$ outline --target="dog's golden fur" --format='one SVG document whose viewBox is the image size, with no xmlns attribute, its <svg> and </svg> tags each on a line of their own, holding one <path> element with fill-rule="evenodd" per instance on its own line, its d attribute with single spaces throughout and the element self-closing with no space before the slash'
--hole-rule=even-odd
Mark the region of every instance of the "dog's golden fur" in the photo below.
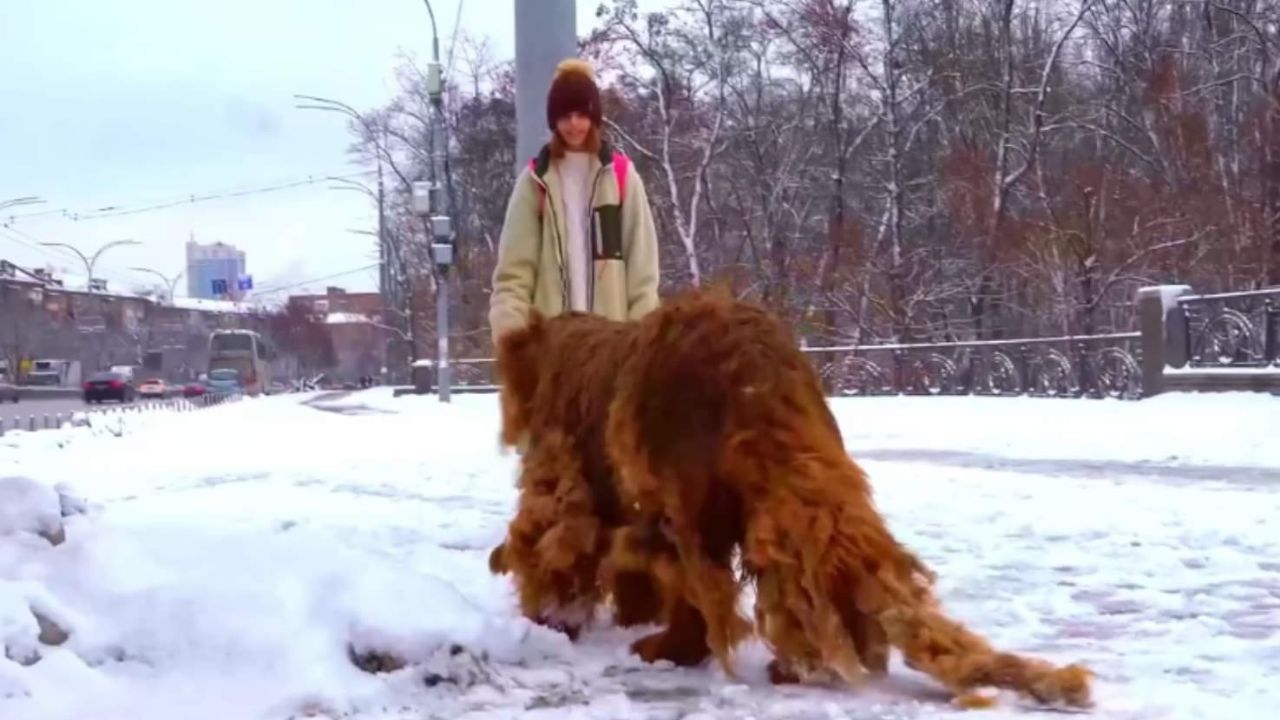
<svg viewBox="0 0 1280 720">
<path fill-rule="evenodd" d="M 661 620 L 668 627 L 633 646 L 645 659 L 667 658 L 694 665 L 712 652 L 727 673 L 734 674 L 734 650 L 754 626 L 735 609 L 741 589 L 731 558 L 738 550 L 746 578 L 756 584 L 755 629 L 775 655 L 769 673 L 775 682 L 809 681 L 834 674 L 851 683 L 887 669 L 889 647 L 899 648 L 909 666 L 931 675 L 963 699 L 982 686 L 1009 688 L 1044 702 L 1089 705 L 1091 673 L 1077 665 L 1062 667 L 994 650 L 985 640 L 944 614 L 933 594 L 931 571 L 893 536 L 874 505 L 867 477 L 846 452 L 815 373 L 786 328 L 763 309 L 719 293 L 693 292 L 668 301 L 638 322 L 616 323 L 583 314 L 538 318 L 500 340 L 497 356 L 503 414 L 503 442 L 527 443 L 519 511 L 490 566 L 514 572 L 526 615 L 580 617 L 606 594 L 624 608 L 630 595 L 644 599 L 641 617 Z M 638 592 L 618 578 L 638 583 Z"/>
<path fill-rule="evenodd" d="M 611 599 L 616 622 L 624 627 L 667 619 L 668 630 L 636 642 L 635 651 L 650 662 L 663 658 L 686 666 L 701 663 L 708 655 L 700 616 L 683 602 L 675 551 L 654 522 L 647 523 L 619 499 L 612 463 L 607 459 L 604 435 L 617 372 L 630 351 L 635 328 L 584 314 L 549 323 L 535 316 L 526 330 L 507 335 L 497 349 L 503 421 L 501 439 L 505 446 L 523 447 L 517 513 L 509 525 L 506 540 L 489 554 L 490 571 L 513 574 L 523 614 L 535 621 L 561 630 L 573 638 L 591 620 L 597 606 Z"/>
</svg>

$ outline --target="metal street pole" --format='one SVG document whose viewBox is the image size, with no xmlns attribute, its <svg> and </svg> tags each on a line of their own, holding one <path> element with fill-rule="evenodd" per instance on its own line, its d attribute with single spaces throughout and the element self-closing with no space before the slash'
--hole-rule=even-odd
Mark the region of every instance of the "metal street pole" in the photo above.
<svg viewBox="0 0 1280 720">
<path fill-rule="evenodd" d="M 75 246 L 66 243 L 54 242 L 41 242 L 40 245 L 70 249 L 81 259 L 85 266 L 87 275 L 87 291 L 93 292 L 93 269 L 100 258 L 106 251 L 115 247 L 130 245 L 140 245 L 140 242 L 132 239 L 122 239 L 109 242 L 100 247 L 92 256 L 87 256 Z"/>
<path fill-rule="evenodd" d="M 130 269 L 136 272 L 148 273 L 159 277 L 166 285 L 168 289 L 168 302 L 172 306 L 176 290 L 176 284 L 186 271 L 180 271 L 177 275 L 170 277 L 154 269 L 143 267 L 132 267 Z"/>
<path fill-rule="evenodd" d="M 403 300 L 412 295 L 407 287 L 408 275 L 403 268 L 402 249 L 395 245 L 394 236 L 388 234 L 385 219 L 385 200 L 383 162 L 391 163 L 389 151 L 387 147 L 385 127 L 377 127 L 351 106 L 338 100 L 316 96 L 295 94 L 295 98 L 309 102 L 294 106 L 300 109 L 336 112 L 346 115 L 359 124 L 372 136 L 377 132 L 381 132 L 383 137 L 380 144 L 375 138 L 374 143 L 378 182 L 378 189 L 376 195 L 364 185 L 349 179 L 332 177 L 328 179 L 348 184 L 365 192 L 378 204 L 380 275 L 380 292 L 387 308 L 398 308 Z M 411 310 L 396 310 L 404 317 L 405 331 L 409 336 L 411 343 L 416 346 Z M 397 282 L 390 282 L 394 276 Z"/>
<path fill-rule="evenodd" d="M 546 97 L 556 65 L 563 59 L 577 55 L 576 0 L 513 0 L 515 20 L 516 115 L 517 121 L 516 160 L 515 172 L 519 172 L 547 139 L 546 114 Z"/>
<path fill-rule="evenodd" d="M 451 400 L 451 376 L 449 362 L 449 304 L 448 271 L 454 259 L 454 237 L 451 219 L 452 208 L 448 206 L 443 159 L 447 152 L 443 108 L 445 78 L 440 60 L 438 33 L 433 9 L 430 0 L 424 0 L 432 28 L 432 59 L 426 77 L 426 89 L 432 110 L 430 119 L 431 153 L 429 184 L 425 194 L 419 182 L 414 184 L 415 208 L 423 218 L 431 243 L 431 254 L 437 270 L 437 385 L 439 400 L 446 403 Z"/>
</svg>

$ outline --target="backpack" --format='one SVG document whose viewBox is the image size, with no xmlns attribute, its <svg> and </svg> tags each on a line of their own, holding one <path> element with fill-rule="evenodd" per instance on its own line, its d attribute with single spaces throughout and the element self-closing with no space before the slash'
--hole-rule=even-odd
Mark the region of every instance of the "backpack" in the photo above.
<svg viewBox="0 0 1280 720">
<path fill-rule="evenodd" d="M 619 196 L 619 206 L 621 206 L 626 194 L 627 177 L 629 165 L 629 158 L 622 152 L 614 151 L 612 155 L 612 165 Z M 546 199 L 546 187 L 539 181 L 536 185 L 539 193 L 538 215 L 541 219 Z M 530 172 L 536 175 L 538 158 L 534 157 L 529 163 Z"/>
</svg>

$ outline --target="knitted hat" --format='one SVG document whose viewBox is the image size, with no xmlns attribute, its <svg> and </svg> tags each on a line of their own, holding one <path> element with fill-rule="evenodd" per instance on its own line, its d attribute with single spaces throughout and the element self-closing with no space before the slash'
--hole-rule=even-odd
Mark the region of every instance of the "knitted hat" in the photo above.
<svg viewBox="0 0 1280 720">
<path fill-rule="evenodd" d="M 547 104 L 547 119 L 549 129 L 554 131 L 557 120 L 572 112 L 580 112 L 590 117 L 597 129 L 602 125 L 602 115 L 600 93 L 595 83 L 593 70 L 588 62 L 573 57 L 562 61 L 557 67 L 548 93 Z"/>
</svg>

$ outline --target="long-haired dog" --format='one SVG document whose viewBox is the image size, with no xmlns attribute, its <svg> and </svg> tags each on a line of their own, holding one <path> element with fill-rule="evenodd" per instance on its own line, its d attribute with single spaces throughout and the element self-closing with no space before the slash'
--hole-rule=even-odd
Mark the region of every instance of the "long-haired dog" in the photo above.
<svg viewBox="0 0 1280 720">
<path fill-rule="evenodd" d="M 605 433 L 618 372 L 632 348 L 635 327 L 584 314 L 547 322 L 535 313 L 526 329 L 506 335 L 497 347 L 497 372 L 501 388 L 502 424 L 501 443 L 508 447 L 522 448 L 517 511 L 502 542 L 489 554 L 490 571 L 513 574 L 523 614 L 536 622 L 561 630 L 573 639 L 592 619 L 596 608 L 611 601 L 616 623 L 625 627 L 665 620 L 669 630 L 638 640 L 633 649 L 647 661 L 665 659 L 681 665 L 698 665 L 710 655 L 700 615 L 682 598 L 681 577 L 674 548 L 661 531 L 657 517 L 642 518 L 619 497 L 614 468 L 606 453 Z"/>
<path fill-rule="evenodd" d="M 504 443 L 529 441 L 519 509 L 501 554 L 516 575 L 526 613 L 548 606 L 582 608 L 597 602 L 602 592 L 625 604 L 627 593 L 617 583 L 618 570 L 633 573 L 658 594 L 665 631 L 637 642 L 636 651 L 650 660 L 705 646 L 732 677 L 735 647 L 752 633 L 752 624 L 735 609 L 741 590 L 732 557 L 739 552 L 743 574 L 756 585 L 755 629 L 775 655 L 769 671 L 774 682 L 810 681 L 834 674 L 853 684 L 886 670 L 889 646 L 899 648 L 907 665 L 935 678 L 966 702 L 978 702 L 973 691 L 983 687 L 1008 688 L 1046 703 L 1090 705 L 1091 672 L 1078 665 L 1059 666 L 1001 651 L 944 613 L 933 592 L 930 569 L 895 539 L 874 505 L 867 477 L 848 455 L 813 369 L 789 331 L 765 310 L 722 293 L 693 292 L 670 300 L 638 322 L 616 323 L 582 315 L 539 318 L 502 339 L 498 351 Z M 590 511 L 590 481 L 582 482 L 586 454 L 608 467 L 614 500 L 623 511 L 612 526 Z M 593 456 L 601 436 L 575 442 L 580 433 L 602 431 L 605 456 Z M 586 428 L 605 418 L 603 429 Z"/>
</svg>

